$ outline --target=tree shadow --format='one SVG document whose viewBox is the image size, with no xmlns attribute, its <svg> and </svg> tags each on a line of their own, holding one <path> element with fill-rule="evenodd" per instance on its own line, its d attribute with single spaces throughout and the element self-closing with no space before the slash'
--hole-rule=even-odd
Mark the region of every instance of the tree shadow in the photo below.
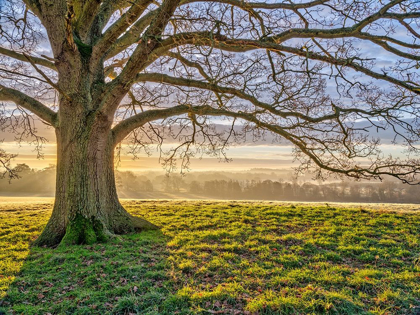
<svg viewBox="0 0 420 315">
<path fill-rule="evenodd" d="M 148 231 L 137 234 L 125 235 L 108 243 L 52 249 L 42 248 L 32 248 L 15 280 L 10 286 L 0 308 L 0 312 L 16 314 L 145 314 L 173 314 L 172 310 L 176 308 L 179 314 L 189 313 L 188 305 L 174 295 L 174 285 L 167 260 L 169 254 L 166 245 L 168 238 L 159 231 Z"/>
</svg>

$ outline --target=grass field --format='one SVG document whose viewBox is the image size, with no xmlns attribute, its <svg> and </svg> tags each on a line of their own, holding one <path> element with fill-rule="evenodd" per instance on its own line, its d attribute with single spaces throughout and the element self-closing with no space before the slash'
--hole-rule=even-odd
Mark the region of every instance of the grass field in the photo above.
<svg viewBox="0 0 420 315">
<path fill-rule="evenodd" d="M 51 202 L 23 203 L 0 203 L 0 313 L 25 314 L 420 314 L 420 212 L 393 212 L 381 210 L 341 209 L 327 205 L 192 201 L 125 201 L 124 205 L 131 213 L 143 216 L 162 227 L 161 231 L 127 235 L 108 243 L 89 246 L 77 246 L 57 249 L 29 248 L 30 242 L 35 239 L 46 223 L 52 207 Z"/>
</svg>

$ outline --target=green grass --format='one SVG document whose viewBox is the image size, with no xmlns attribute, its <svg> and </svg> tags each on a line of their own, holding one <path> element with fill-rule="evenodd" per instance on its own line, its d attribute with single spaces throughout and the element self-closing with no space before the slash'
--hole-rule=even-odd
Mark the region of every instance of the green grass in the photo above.
<svg viewBox="0 0 420 315">
<path fill-rule="evenodd" d="M 336 209 L 326 206 L 283 206 L 271 203 L 185 201 L 131 201 L 124 204 L 132 214 L 141 215 L 164 228 L 159 231 L 124 236 L 109 243 L 90 246 L 75 246 L 53 250 L 44 248 L 29 249 L 28 244 L 35 239 L 45 225 L 51 210 L 51 204 L 14 205 L 2 206 L 0 212 L 0 311 L 15 314 L 420 314 L 420 213 Z"/>
</svg>

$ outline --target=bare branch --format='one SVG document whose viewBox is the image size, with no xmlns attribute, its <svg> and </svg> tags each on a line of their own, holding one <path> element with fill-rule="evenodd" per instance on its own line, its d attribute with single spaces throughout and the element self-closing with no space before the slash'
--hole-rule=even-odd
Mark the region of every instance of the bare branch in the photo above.
<svg viewBox="0 0 420 315">
<path fill-rule="evenodd" d="M 313 7 L 327 2 L 330 0 L 318 0 L 302 3 L 292 3 L 290 0 L 290 3 L 275 3 L 253 2 L 247 2 L 232 0 L 217 0 L 213 2 L 228 4 L 242 8 L 249 9 L 279 9 L 292 10 L 303 9 Z M 207 0 L 185 0 L 181 2 L 182 5 L 197 2 L 204 2 Z"/>
<path fill-rule="evenodd" d="M 56 124 L 57 114 L 49 108 L 40 102 L 19 91 L 0 85 L 0 101 L 8 101 L 13 102 L 18 105 L 30 111 L 36 115 L 43 120 L 49 123 L 50 125 L 55 126 Z"/>
<path fill-rule="evenodd" d="M 132 5 L 130 9 L 120 17 L 118 21 L 116 22 L 107 30 L 105 32 L 101 38 L 95 46 L 93 51 L 93 55 L 100 57 L 105 51 L 109 49 L 110 44 L 114 42 L 131 24 L 133 24 L 144 11 L 153 0 L 136 0 Z"/>
<path fill-rule="evenodd" d="M 25 55 L 26 54 L 16 52 L 2 47 L 0 47 L 0 54 L 13 58 L 17 60 L 27 62 L 29 61 Z M 46 67 L 53 70 L 56 70 L 56 67 L 54 63 L 46 59 L 38 57 L 32 56 L 28 56 L 34 63 L 35 64 Z"/>
<path fill-rule="evenodd" d="M 14 169 L 12 168 L 10 164 L 12 159 L 13 159 L 18 155 L 8 153 L 2 149 L 0 147 L 0 179 L 7 177 L 10 183 L 11 179 L 15 179 L 19 178 L 18 172 Z"/>
</svg>

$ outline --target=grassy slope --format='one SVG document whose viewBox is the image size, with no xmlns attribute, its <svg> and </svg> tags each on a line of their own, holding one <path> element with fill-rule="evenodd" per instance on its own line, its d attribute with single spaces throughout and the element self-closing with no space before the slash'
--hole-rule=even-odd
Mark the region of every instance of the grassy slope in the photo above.
<svg viewBox="0 0 420 315">
<path fill-rule="evenodd" d="M 3 205 L 0 211 L 0 301 L 0 310 L 20 314 L 252 314 L 420 314 L 420 265 L 415 263 L 420 254 L 420 213 L 395 213 L 382 211 L 350 210 L 337 209 L 325 206 L 282 206 L 271 203 L 184 201 L 157 202 L 147 201 L 126 201 L 125 205 L 130 212 L 144 216 L 154 223 L 163 226 L 161 231 L 130 235 L 106 244 L 70 247 L 63 249 L 28 249 L 29 242 L 37 237 L 46 222 L 51 210 L 51 204 Z"/>
</svg>

